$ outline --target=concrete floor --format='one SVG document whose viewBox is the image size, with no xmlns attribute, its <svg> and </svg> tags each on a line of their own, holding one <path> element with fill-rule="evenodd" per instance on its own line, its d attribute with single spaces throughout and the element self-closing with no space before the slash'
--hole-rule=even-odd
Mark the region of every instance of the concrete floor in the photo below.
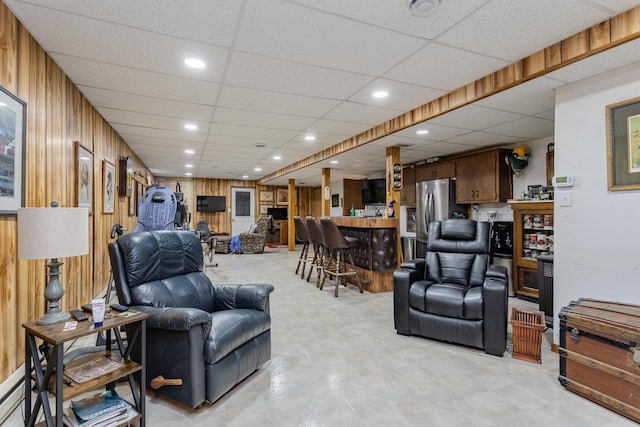
<svg viewBox="0 0 640 427">
<path fill-rule="evenodd" d="M 558 384 L 558 355 L 550 350 L 552 330 L 546 331 L 543 338 L 541 365 L 511 358 L 511 333 L 507 352 L 502 358 L 486 355 L 483 351 L 421 338 L 396 335 L 393 325 L 392 293 L 360 294 L 355 287 L 341 288 L 339 298 L 333 297 L 333 286 L 325 286 L 323 292 L 293 274 L 300 251 L 299 245 L 295 252 L 267 248 L 263 254 L 251 255 L 216 254 L 214 259 L 220 266 L 206 268 L 214 283 L 272 283 L 276 289 L 271 298 L 272 330 L 272 359 L 215 403 L 194 411 L 153 395 L 147 395 L 147 426 L 153 426 L 418 426 L 615 426 L 638 425 L 566 390 Z M 3 425 L 23 425 L 20 408 Z M 535 308 L 532 303 L 510 298 L 511 306 Z M 122 395 L 127 395 L 124 384 L 117 388 Z"/>
</svg>

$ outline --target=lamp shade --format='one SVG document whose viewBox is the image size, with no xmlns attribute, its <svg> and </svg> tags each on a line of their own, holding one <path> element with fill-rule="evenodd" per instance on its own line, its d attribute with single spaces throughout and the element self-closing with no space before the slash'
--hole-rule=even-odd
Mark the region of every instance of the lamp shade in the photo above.
<svg viewBox="0 0 640 427">
<path fill-rule="evenodd" d="M 60 258 L 83 255 L 89 253 L 88 222 L 88 208 L 68 208 L 52 207 L 50 208 L 19 208 L 17 212 L 18 226 L 18 258 L 23 259 L 47 259 Z"/>
</svg>

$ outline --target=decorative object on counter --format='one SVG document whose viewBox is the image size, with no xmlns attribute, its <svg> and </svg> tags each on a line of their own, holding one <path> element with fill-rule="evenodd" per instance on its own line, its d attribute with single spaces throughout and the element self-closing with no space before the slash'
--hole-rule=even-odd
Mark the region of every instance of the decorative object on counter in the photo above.
<svg viewBox="0 0 640 427">
<path fill-rule="evenodd" d="M 395 216 L 394 203 L 395 205 L 396 199 L 392 199 L 389 203 L 389 206 L 387 210 L 387 217 L 390 218 L 394 218 Z"/>
<path fill-rule="evenodd" d="M 58 202 L 51 202 L 51 208 L 19 208 L 17 213 L 18 225 L 18 258 L 23 259 L 52 259 L 47 264 L 49 280 L 45 289 L 45 296 L 48 302 L 48 309 L 46 314 L 38 320 L 36 324 L 45 325 L 67 321 L 71 314 L 61 311 L 59 302 L 65 292 L 59 280 L 60 272 L 60 266 L 64 264 L 57 259 L 82 255 L 89 253 L 88 217 L 89 213 L 88 208 L 58 208 Z M 71 224 L 74 230 L 68 230 Z"/>
<path fill-rule="evenodd" d="M 528 160 L 531 155 L 530 147 L 524 146 L 519 146 L 513 149 L 511 154 L 505 157 L 505 161 L 507 165 L 511 168 L 514 175 L 516 176 L 520 176 L 525 168 L 528 166 Z"/>
</svg>

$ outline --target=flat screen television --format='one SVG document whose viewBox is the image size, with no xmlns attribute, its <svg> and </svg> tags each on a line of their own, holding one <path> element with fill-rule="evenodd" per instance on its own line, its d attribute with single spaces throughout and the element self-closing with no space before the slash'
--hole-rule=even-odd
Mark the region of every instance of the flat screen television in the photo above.
<svg viewBox="0 0 640 427">
<path fill-rule="evenodd" d="M 196 212 L 226 212 L 226 196 L 197 196 L 196 205 Z"/>
<path fill-rule="evenodd" d="M 267 215 L 271 215 L 273 220 L 287 220 L 288 216 L 288 209 L 286 208 L 268 208 L 267 211 Z"/>
<path fill-rule="evenodd" d="M 386 204 L 386 180 L 383 178 L 379 179 L 375 179 L 365 180 L 361 181 L 361 187 L 362 203 L 366 205 L 377 204 Z"/>
</svg>

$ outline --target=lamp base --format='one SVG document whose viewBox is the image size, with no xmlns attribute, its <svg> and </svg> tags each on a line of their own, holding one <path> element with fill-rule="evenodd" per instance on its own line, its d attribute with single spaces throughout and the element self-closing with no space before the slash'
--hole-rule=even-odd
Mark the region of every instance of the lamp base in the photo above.
<svg viewBox="0 0 640 427">
<path fill-rule="evenodd" d="M 70 319 L 71 317 L 70 313 L 63 312 L 58 309 L 57 311 L 53 310 L 49 310 L 45 315 L 35 322 L 39 325 L 47 325 L 64 322 Z"/>
</svg>

